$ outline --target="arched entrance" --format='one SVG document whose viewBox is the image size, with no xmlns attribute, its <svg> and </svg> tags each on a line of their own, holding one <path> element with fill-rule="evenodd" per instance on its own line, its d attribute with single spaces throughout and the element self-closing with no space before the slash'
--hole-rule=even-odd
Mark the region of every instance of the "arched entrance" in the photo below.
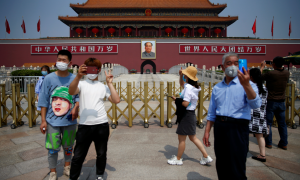
<svg viewBox="0 0 300 180">
<path fill-rule="evenodd" d="M 145 60 L 141 65 L 141 74 L 145 73 L 144 72 L 144 66 L 148 64 L 152 66 L 153 68 L 153 74 L 156 74 L 156 67 L 155 63 L 151 60 Z"/>
</svg>

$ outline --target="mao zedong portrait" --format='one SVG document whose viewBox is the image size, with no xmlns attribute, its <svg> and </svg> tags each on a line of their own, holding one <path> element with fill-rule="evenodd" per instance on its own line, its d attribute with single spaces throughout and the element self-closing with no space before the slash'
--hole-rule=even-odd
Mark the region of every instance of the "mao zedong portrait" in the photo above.
<svg viewBox="0 0 300 180">
<path fill-rule="evenodd" d="M 142 58 L 155 58 L 155 53 L 153 52 L 152 51 L 153 44 L 151 42 L 147 42 L 143 45 L 145 46 L 145 50 L 146 51 L 142 52 Z"/>
</svg>

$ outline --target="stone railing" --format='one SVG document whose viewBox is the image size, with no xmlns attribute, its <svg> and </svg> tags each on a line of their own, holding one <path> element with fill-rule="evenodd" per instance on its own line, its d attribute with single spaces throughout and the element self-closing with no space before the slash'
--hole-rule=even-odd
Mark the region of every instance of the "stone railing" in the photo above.
<svg viewBox="0 0 300 180">
<path fill-rule="evenodd" d="M 10 68 L 7 73 L 2 74 L 2 76 L 0 76 L 0 84 L 5 84 L 5 90 L 7 94 L 11 93 L 12 89 L 12 84 L 20 84 L 20 92 L 23 93 L 27 93 L 27 84 L 32 84 L 36 85 L 40 76 L 11 76 Z M 104 71 L 107 71 L 107 74 L 110 69 L 114 77 L 117 77 L 121 75 L 122 74 L 128 74 L 128 69 L 123 66 L 117 64 L 113 66 L 110 68 L 108 68 L 106 64 L 102 67 L 102 69 L 98 77 L 98 80 L 105 83 L 106 79 Z M 77 75 L 77 67 L 76 67 L 70 69 L 73 69 L 73 74 Z M 83 80 L 87 78 L 88 77 L 83 77 L 82 81 Z"/>
</svg>

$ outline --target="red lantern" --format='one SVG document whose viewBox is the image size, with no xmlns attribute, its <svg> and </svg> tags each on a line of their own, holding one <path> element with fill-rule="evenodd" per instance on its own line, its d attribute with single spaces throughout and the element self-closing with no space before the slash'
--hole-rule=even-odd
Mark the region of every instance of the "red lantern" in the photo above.
<svg viewBox="0 0 300 180">
<path fill-rule="evenodd" d="M 215 34 L 217 34 L 217 38 L 218 36 L 218 34 L 221 33 L 221 30 L 218 28 L 214 30 Z"/>
<path fill-rule="evenodd" d="M 78 34 L 78 37 L 80 37 L 80 34 L 84 31 L 80 28 L 78 28 L 75 30 Z"/>
<path fill-rule="evenodd" d="M 185 35 L 188 31 L 188 29 L 186 28 L 184 28 L 180 31 L 185 34 L 184 35 L 185 37 Z"/>
<path fill-rule="evenodd" d="M 100 31 L 96 28 L 93 28 L 92 31 L 95 35 L 96 38 L 96 34 Z"/>
<path fill-rule="evenodd" d="M 169 33 L 173 32 L 172 31 L 172 29 L 168 27 L 168 28 L 165 29 L 165 31 L 168 35 L 169 37 Z"/>
<path fill-rule="evenodd" d="M 113 28 L 109 28 L 108 31 L 111 35 L 112 37 L 113 35 L 113 34 L 115 31 L 115 29 Z"/>
<path fill-rule="evenodd" d="M 203 28 L 199 28 L 198 31 L 201 35 L 200 37 L 202 37 L 202 35 L 205 31 L 205 29 Z"/>
<path fill-rule="evenodd" d="M 125 29 L 125 31 L 128 35 L 129 37 L 129 35 L 132 31 L 132 29 L 128 27 Z"/>
</svg>

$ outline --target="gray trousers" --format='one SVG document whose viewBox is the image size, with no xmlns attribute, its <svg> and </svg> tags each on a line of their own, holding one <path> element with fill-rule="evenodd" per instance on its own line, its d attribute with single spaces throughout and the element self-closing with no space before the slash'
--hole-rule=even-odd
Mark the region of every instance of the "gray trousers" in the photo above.
<svg viewBox="0 0 300 180">
<path fill-rule="evenodd" d="M 76 131 L 77 125 L 64 126 L 56 127 L 52 126 L 49 124 L 47 124 L 47 128 L 45 144 L 45 148 L 48 149 L 48 156 L 49 168 L 51 169 L 55 169 L 57 164 L 58 157 L 58 153 L 60 150 L 62 145 L 64 152 L 64 156 L 65 162 L 70 162 L 71 160 L 76 133 Z"/>
</svg>

